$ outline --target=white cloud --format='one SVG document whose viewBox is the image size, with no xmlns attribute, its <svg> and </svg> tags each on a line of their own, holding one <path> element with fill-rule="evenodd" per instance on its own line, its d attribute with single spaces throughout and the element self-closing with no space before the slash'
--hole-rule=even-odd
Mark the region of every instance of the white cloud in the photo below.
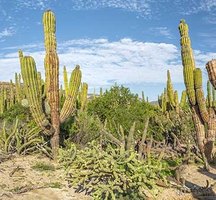
<svg viewBox="0 0 216 200">
<path fill-rule="evenodd" d="M 7 37 L 9 37 L 15 34 L 14 33 L 14 32 L 12 27 L 7 28 L 3 29 L 0 33 L 0 39 Z"/>
<path fill-rule="evenodd" d="M 189 0 L 191 1 L 185 0 L 180 0 L 182 1 L 177 1 L 175 4 L 179 5 L 181 7 L 179 7 L 183 15 L 184 14 L 189 15 L 191 14 L 198 13 L 202 11 L 206 11 L 207 12 L 211 11 L 215 11 L 216 7 L 216 0 Z M 187 8 L 186 6 L 187 4 Z"/>
<path fill-rule="evenodd" d="M 116 82 L 119 84 L 132 84 L 159 83 L 164 84 L 166 81 L 166 71 L 169 69 L 172 75 L 172 79 L 174 83 L 183 83 L 181 59 L 180 56 L 180 52 L 176 46 L 172 44 L 160 43 L 153 43 L 136 41 L 129 38 L 125 38 L 118 41 L 111 42 L 106 39 L 83 39 L 66 41 L 58 45 L 58 53 L 60 61 L 60 80 L 63 80 L 62 74 L 64 65 L 66 65 L 69 72 L 71 72 L 75 65 L 79 64 L 81 67 L 83 75 L 83 81 L 87 82 L 91 88 L 94 87 L 109 86 Z M 14 48 L 8 48 L 11 52 L 0 56 L 0 73 L 1 75 L 0 79 L 5 81 L 13 78 L 16 71 L 20 71 L 18 56 L 18 53 L 14 52 Z M 29 55 L 33 56 L 37 64 L 38 70 L 44 73 L 43 61 L 45 53 L 41 44 L 37 44 L 33 45 L 23 45 L 24 49 L 24 55 Z M 216 53 L 212 53 L 210 52 L 206 53 L 196 50 L 194 52 L 196 60 L 197 66 L 198 67 L 204 68 L 207 61 L 216 57 Z"/>
<path fill-rule="evenodd" d="M 118 8 L 123 9 L 134 12 L 138 12 L 140 15 L 145 16 L 151 15 L 150 0 L 99 0 L 101 1 L 95 0 L 71 0 L 71 5 L 73 9 L 78 9 L 76 10 L 84 9 L 88 9 L 107 8 Z"/>
<path fill-rule="evenodd" d="M 167 38 L 171 39 L 173 37 L 170 30 L 169 31 L 168 27 L 153 27 L 148 30 L 153 34 L 159 36 L 157 35 L 165 36 Z"/>
</svg>

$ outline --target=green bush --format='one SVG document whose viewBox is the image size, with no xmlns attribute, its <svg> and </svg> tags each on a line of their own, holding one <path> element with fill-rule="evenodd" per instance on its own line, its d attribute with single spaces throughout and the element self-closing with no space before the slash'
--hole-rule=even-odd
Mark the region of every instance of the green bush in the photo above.
<svg viewBox="0 0 216 200">
<path fill-rule="evenodd" d="M 39 127 L 35 126 L 35 124 L 31 122 L 25 123 L 21 121 L 17 118 L 13 123 L 9 121 L 8 123 L 5 119 L 2 123 L 0 131 L 0 150 L 1 150 L 7 153 L 12 153 L 16 152 L 19 154 L 26 154 L 33 151 L 37 150 L 37 145 L 40 145 L 44 143 L 44 140 L 40 133 L 41 133 L 41 131 Z"/>
<path fill-rule="evenodd" d="M 30 111 L 29 108 L 24 107 L 20 104 L 16 104 L 14 105 L 9 109 L 2 114 L 0 115 L 0 119 L 2 119 L 10 121 L 15 121 L 13 120 L 17 118 L 23 121 L 26 121 L 30 119 L 31 117 Z"/>
<path fill-rule="evenodd" d="M 122 86 L 118 86 L 114 85 L 110 90 L 105 92 L 102 96 L 97 97 L 89 102 L 87 108 L 89 114 L 93 115 L 98 116 L 103 123 L 106 119 L 112 126 L 109 127 L 111 132 L 116 132 L 115 125 L 120 125 L 128 132 L 133 123 L 136 122 L 136 130 L 142 131 L 144 127 L 144 123 L 147 117 L 154 116 L 157 112 L 157 107 L 146 102 L 141 101 L 138 96 L 131 93 L 129 89 Z"/>
<path fill-rule="evenodd" d="M 167 115 L 158 112 L 158 114 L 152 118 L 149 127 L 149 133 L 154 136 L 154 139 L 162 141 L 165 138 L 167 142 L 172 143 L 173 143 L 173 138 L 171 134 L 173 134 L 178 138 L 180 142 L 184 144 L 185 142 L 190 140 L 191 144 L 192 143 L 194 142 L 195 134 L 194 126 L 192 121 L 192 117 L 191 113 L 186 110 L 183 111 L 179 113 L 181 114 L 177 114 L 176 111 L 170 111 Z"/>
</svg>

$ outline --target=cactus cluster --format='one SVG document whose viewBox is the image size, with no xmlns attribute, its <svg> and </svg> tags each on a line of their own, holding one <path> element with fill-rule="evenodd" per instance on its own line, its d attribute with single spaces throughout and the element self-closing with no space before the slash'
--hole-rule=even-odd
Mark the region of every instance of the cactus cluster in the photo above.
<svg viewBox="0 0 216 200">
<path fill-rule="evenodd" d="M 182 110 L 187 104 L 186 92 L 184 91 L 182 91 L 181 99 L 179 103 L 178 93 L 176 89 L 175 92 L 173 86 L 172 82 L 171 77 L 169 70 L 167 72 L 167 84 L 166 88 L 165 88 L 163 93 L 158 97 L 158 102 L 159 106 L 161 109 L 163 113 L 165 113 L 169 111 L 174 110 L 178 113 L 179 113 L 181 108 Z"/>
<path fill-rule="evenodd" d="M 23 101 L 21 100 L 25 98 L 25 95 L 21 81 L 21 74 L 19 74 L 15 73 L 15 84 L 11 79 L 10 82 L 0 82 L 0 114 L 4 113 L 6 111 L 12 107 L 14 105 L 18 103 L 20 103 Z"/>
<path fill-rule="evenodd" d="M 0 149 L 4 151 L 6 153 L 13 153 L 15 152 L 19 154 L 26 154 L 33 151 L 37 150 L 37 146 L 38 146 L 44 143 L 44 139 L 43 138 L 40 134 L 41 131 L 39 127 L 35 126 L 32 126 L 32 124 L 25 124 L 25 126 L 23 126 L 21 122 L 20 122 L 17 118 L 13 124 L 8 123 L 4 120 L 2 123 L 2 127 L 0 130 Z"/>
<path fill-rule="evenodd" d="M 209 162 L 212 160 L 216 129 L 216 115 L 215 110 L 216 112 L 215 105 L 215 93 L 214 89 L 216 88 L 215 81 L 216 79 L 215 74 L 216 64 L 215 60 L 209 61 L 206 66 L 208 72 L 209 78 L 214 87 L 212 90 L 210 84 L 208 81 L 207 99 L 205 99 L 203 88 L 202 74 L 201 69 L 196 68 L 190 39 L 188 26 L 184 20 L 180 20 L 179 29 L 181 40 L 180 38 L 182 62 L 183 68 L 184 81 L 186 88 L 186 90 L 193 116 L 193 119 L 196 131 L 196 140 L 199 148 L 201 152 L 207 168 L 208 168 L 208 164 L 206 158 Z"/>
<path fill-rule="evenodd" d="M 106 149 L 102 149 L 99 145 L 94 143 L 82 150 L 74 150 L 70 152 L 70 155 L 74 157 L 73 162 L 69 158 L 68 162 L 72 163 L 68 165 L 64 164 L 67 168 L 68 174 L 67 180 L 71 186 L 75 187 L 78 192 L 85 191 L 95 199 L 113 199 L 111 200 L 120 199 L 148 199 L 146 198 L 154 199 L 159 192 L 159 190 L 156 184 L 158 179 L 165 179 L 166 169 L 166 165 L 161 159 L 162 157 L 151 158 L 145 161 L 137 159 L 137 154 L 132 150 L 127 150 L 123 152 L 118 148 L 116 149 L 109 145 Z M 67 163 L 68 160 L 64 159 Z"/>
</svg>

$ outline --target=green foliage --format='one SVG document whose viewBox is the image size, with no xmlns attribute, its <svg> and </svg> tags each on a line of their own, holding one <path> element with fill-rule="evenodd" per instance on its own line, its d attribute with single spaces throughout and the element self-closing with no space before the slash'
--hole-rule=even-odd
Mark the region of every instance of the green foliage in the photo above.
<svg viewBox="0 0 216 200">
<path fill-rule="evenodd" d="M 86 144 L 99 137 L 100 133 L 100 127 L 101 123 L 98 117 L 90 115 L 85 110 L 83 111 L 78 111 L 76 115 L 76 116 L 71 117 L 70 119 L 61 125 L 61 131 L 63 134 L 64 138 L 68 139 L 82 146 L 85 146 Z"/>
<path fill-rule="evenodd" d="M 149 195 L 153 197 L 157 195 L 159 190 L 155 182 L 159 179 L 165 181 L 166 176 L 170 174 L 167 163 L 161 160 L 161 158 L 150 156 L 147 160 L 139 161 L 137 153 L 131 150 L 120 153 L 120 148 L 114 149 L 109 144 L 105 150 L 101 149 L 99 145 L 93 143 L 89 146 L 82 150 L 78 150 L 74 161 L 68 167 L 68 176 L 67 181 L 79 191 L 85 191 L 90 194 L 96 199 L 123 199 L 127 198 L 132 199 L 146 199 Z"/>
<path fill-rule="evenodd" d="M 169 112 L 167 116 L 164 116 L 164 114 L 160 113 L 152 119 L 151 118 L 151 122 L 149 126 L 149 130 L 150 134 L 154 136 L 154 139 L 162 141 L 165 137 L 167 141 L 173 143 L 173 139 L 171 135 L 172 133 L 177 136 L 178 139 L 183 143 L 190 140 L 192 143 L 194 140 L 194 127 L 191 114 L 188 110 L 177 114 L 175 110 Z"/>
<path fill-rule="evenodd" d="M 72 163 L 73 162 L 76 155 L 77 150 L 76 145 L 75 145 L 72 143 L 68 141 L 64 142 L 66 143 L 66 147 L 63 149 L 64 148 L 59 148 L 58 161 L 59 163 L 66 168 L 68 168 Z"/>
<path fill-rule="evenodd" d="M 78 144 L 85 145 L 95 139 L 99 137 L 100 133 L 100 122 L 98 118 L 94 116 L 90 116 L 86 111 L 81 111 L 83 112 L 78 112 L 78 113 L 73 124 L 71 125 L 70 132 L 72 135 L 73 141 Z"/>
<path fill-rule="evenodd" d="M 136 130 L 143 130 L 144 122 L 148 116 L 155 116 L 157 108 L 149 103 L 141 101 L 138 96 L 131 93 L 129 89 L 122 86 L 118 86 L 114 85 L 109 91 L 107 91 L 102 95 L 96 98 L 88 103 L 88 113 L 98 116 L 103 123 L 106 119 L 109 123 L 113 123 L 118 125 L 122 125 L 127 132 L 129 132 L 130 128 L 135 121 L 136 123 Z M 115 132 L 114 125 L 112 129 L 110 126 L 111 132 Z"/>
<path fill-rule="evenodd" d="M 33 169 L 37 171 L 41 171 L 39 172 L 46 171 L 55 171 L 55 166 L 49 163 L 39 162 L 36 163 L 36 164 L 31 167 Z"/>
<path fill-rule="evenodd" d="M 36 126 L 32 123 L 22 123 L 17 118 L 14 122 L 14 123 L 9 122 L 7 123 L 5 119 L 2 123 L 2 128 L 0 131 L 0 149 L 5 152 L 8 153 L 12 153 L 16 152 L 19 154 L 24 154 L 37 150 L 37 146 L 45 142 L 40 134 L 41 130 Z"/>
<path fill-rule="evenodd" d="M 63 185 L 61 184 L 63 183 L 57 182 L 50 182 L 52 183 L 48 183 L 47 186 L 51 188 L 56 188 L 61 189 Z"/>
<path fill-rule="evenodd" d="M 16 118 L 18 118 L 18 119 L 26 121 L 27 120 L 30 118 L 30 112 L 28 108 L 24 107 L 20 104 L 16 104 L 14 105 L 2 114 L 0 115 L 0 119 L 4 119 L 7 120 L 12 121 Z"/>
</svg>

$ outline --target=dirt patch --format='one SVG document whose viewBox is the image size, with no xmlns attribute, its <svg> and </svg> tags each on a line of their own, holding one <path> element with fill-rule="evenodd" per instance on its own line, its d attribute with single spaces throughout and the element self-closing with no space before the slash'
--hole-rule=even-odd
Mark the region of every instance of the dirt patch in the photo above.
<svg viewBox="0 0 216 200">
<path fill-rule="evenodd" d="M 200 199 L 207 200 L 216 200 L 216 170 L 213 166 L 210 171 L 211 172 L 208 172 L 201 167 L 194 165 L 185 165 L 182 172 L 182 177 L 184 178 L 185 182 L 185 187 L 184 187 L 180 190 L 172 188 L 166 189 L 159 195 L 158 199 L 165 200 L 192 200 L 197 199 L 202 200 Z M 189 194 L 188 189 L 192 191 Z"/>
<path fill-rule="evenodd" d="M 75 193 L 75 190 L 71 188 L 68 188 L 67 183 L 64 179 L 65 174 L 64 170 L 59 168 L 54 162 L 46 158 L 45 158 L 38 155 L 34 156 L 23 156 L 15 157 L 11 159 L 0 164 L 0 200 L 8 200 L 6 199 L 15 200 L 52 200 L 88 200 L 92 198 L 83 194 Z"/>
</svg>

